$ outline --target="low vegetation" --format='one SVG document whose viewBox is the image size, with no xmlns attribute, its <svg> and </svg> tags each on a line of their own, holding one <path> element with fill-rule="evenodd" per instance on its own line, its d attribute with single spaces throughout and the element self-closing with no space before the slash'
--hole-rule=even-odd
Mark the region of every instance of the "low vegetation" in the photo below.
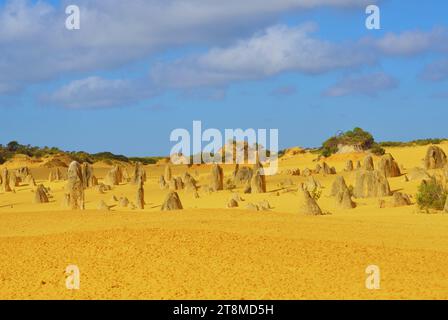
<svg viewBox="0 0 448 320">
<path fill-rule="evenodd" d="M 330 138 L 323 143 L 321 149 L 320 147 L 320 152 L 323 156 L 327 157 L 337 152 L 340 145 L 351 146 L 355 146 L 361 150 L 371 150 L 375 154 L 381 155 L 385 153 L 384 149 L 379 145 L 375 141 L 372 135 L 368 132 L 362 129 L 357 127 L 352 130 L 341 133 Z"/>
<path fill-rule="evenodd" d="M 437 138 L 435 139 L 420 139 L 407 142 L 395 142 L 391 141 L 379 142 L 378 144 L 382 147 L 407 147 L 418 146 L 435 145 L 439 144 L 447 140 L 445 139 L 441 139 Z"/>
<path fill-rule="evenodd" d="M 443 210 L 447 196 L 447 192 L 441 183 L 439 183 L 436 179 L 432 178 L 431 180 L 424 180 L 419 187 L 416 197 L 417 203 L 420 209 L 425 210 L 433 209 L 436 210 Z"/>
<path fill-rule="evenodd" d="M 67 152 L 55 147 L 39 147 L 28 145 L 23 145 L 15 141 L 11 141 L 5 146 L 0 144 L 0 164 L 2 164 L 13 157 L 18 154 L 26 155 L 30 157 L 40 158 L 53 155 L 61 154 L 65 154 L 74 160 L 82 163 L 83 162 L 94 163 L 100 161 L 108 162 L 112 164 L 113 161 L 132 162 L 141 162 L 144 164 L 153 164 L 163 158 L 159 157 L 127 157 L 123 155 L 118 155 L 108 152 L 104 152 L 92 154 L 83 151 L 73 152 Z"/>
</svg>

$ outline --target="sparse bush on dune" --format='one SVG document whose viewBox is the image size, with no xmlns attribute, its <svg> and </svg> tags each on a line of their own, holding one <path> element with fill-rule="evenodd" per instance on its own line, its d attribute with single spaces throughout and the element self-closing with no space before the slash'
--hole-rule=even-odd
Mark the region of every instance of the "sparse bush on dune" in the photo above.
<svg viewBox="0 0 448 320">
<path fill-rule="evenodd" d="M 373 136 L 369 132 L 357 127 L 352 130 L 342 133 L 335 136 L 331 137 L 323 143 L 320 152 L 323 156 L 328 157 L 335 153 L 337 153 L 339 149 L 339 146 L 356 146 L 357 149 L 362 150 L 371 150 L 374 154 L 381 155 L 385 153 L 384 149 L 375 142 Z"/>
<path fill-rule="evenodd" d="M 447 196 L 447 192 L 441 183 L 440 183 L 434 178 L 428 180 L 423 180 L 418 189 L 416 197 L 417 203 L 420 209 L 425 210 L 432 209 L 439 210 L 443 210 Z"/>
<path fill-rule="evenodd" d="M 339 137 L 339 139 L 340 143 L 348 145 L 349 144 L 354 144 L 358 145 L 363 149 L 365 150 L 371 148 L 374 143 L 374 139 L 372 135 L 368 132 L 358 127 L 357 127 L 352 130 L 344 133 Z"/>
<path fill-rule="evenodd" d="M 72 152 L 69 154 L 73 160 L 78 162 L 80 163 L 84 163 L 86 162 L 91 164 L 94 162 L 93 160 L 88 153 L 81 151 L 79 152 Z"/>
<path fill-rule="evenodd" d="M 379 145 L 375 143 L 370 150 L 373 154 L 380 156 L 384 155 L 385 153 L 385 149 L 383 148 Z"/>
<path fill-rule="evenodd" d="M 310 149 L 309 151 L 314 154 L 318 154 L 324 157 L 328 157 L 338 152 L 340 146 L 354 146 L 361 150 L 368 150 L 372 153 L 378 156 L 383 156 L 386 152 L 385 147 L 409 147 L 416 146 L 437 145 L 445 141 L 448 141 L 448 139 L 434 138 L 412 140 L 408 142 L 388 141 L 380 142 L 376 142 L 370 133 L 360 128 L 354 128 L 353 130 L 341 133 L 331 137 L 324 142 L 320 148 L 314 149 Z M 281 158 L 284 155 L 286 150 L 283 150 L 278 153 Z"/>
<path fill-rule="evenodd" d="M 284 150 L 279 150 L 278 153 L 278 157 L 280 158 L 284 156 L 286 152 L 287 149 L 282 149 Z"/>
<path fill-rule="evenodd" d="M 122 155 L 116 155 L 110 152 L 99 152 L 101 153 L 92 154 L 90 155 L 95 162 L 97 161 L 116 160 L 126 162 L 128 161 L 128 158 Z"/>
<path fill-rule="evenodd" d="M 331 137 L 323 143 L 323 145 L 321 149 L 321 153 L 324 157 L 328 157 L 337 152 L 338 150 L 338 138 L 336 137 Z"/>
<path fill-rule="evenodd" d="M 403 146 L 407 143 L 403 142 L 389 141 L 385 141 L 383 142 L 379 142 L 378 144 L 383 147 L 398 147 Z"/>
<path fill-rule="evenodd" d="M 447 140 L 445 139 L 436 138 L 434 139 L 422 139 L 414 140 L 407 142 L 386 141 L 377 143 L 382 147 L 406 147 L 417 146 L 421 146 L 432 145 L 430 144 L 437 145 Z"/>
<path fill-rule="evenodd" d="M 28 145 L 22 145 L 15 141 L 10 141 L 6 146 L 0 145 L 0 165 L 13 157 L 17 154 L 21 154 L 26 155 L 30 157 L 42 157 L 49 154 L 55 154 L 62 151 L 56 148 L 51 148 L 45 147 L 41 148 Z"/>
<path fill-rule="evenodd" d="M 163 157 L 132 157 L 127 159 L 129 160 L 127 161 L 136 162 L 140 162 L 144 165 L 152 164 L 156 164 L 159 160 L 163 159 Z"/>
<path fill-rule="evenodd" d="M 113 165 L 113 161 L 130 162 L 140 162 L 144 164 L 154 164 L 163 157 L 127 157 L 123 155 L 116 155 L 110 152 L 104 152 L 92 154 L 83 151 L 73 152 L 65 152 L 55 147 L 39 147 L 28 145 L 23 145 L 15 141 L 11 141 L 5 146 L 0 144 L 0 164 L 2 164 L 16 155 L 21 154 L 31 157 L 42 158 L 48 156 L 60 154 L 67 154 L 71 159 L 80 163 L 84 163 L 86 162 L 91 164 L 100 161 L 104 161 Z"/>
</svg>

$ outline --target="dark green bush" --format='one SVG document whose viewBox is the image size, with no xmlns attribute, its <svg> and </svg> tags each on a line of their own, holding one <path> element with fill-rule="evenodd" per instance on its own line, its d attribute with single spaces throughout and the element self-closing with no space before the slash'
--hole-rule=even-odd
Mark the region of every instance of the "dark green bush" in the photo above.
<svg viewBox="0 0 448 320">
<path fill-rule="evenodd" d="M 355 145 L 359 146 L 363 150 L 367 150 L 371 148 L 375 144 L 373 136 L 368 132 L 358 127 L 351 130 L 332 137 L 325 141 L 322 145 L 320 151 L 323 156 L 327 157 L 337 152 L 338 150 L 338 145 Z"/>
<path fill-rule="evenodd" d="M 134 162 L 140 162 L 144 165 L 152 164 L 156 164 L 159 160 L 163 159 L 163 157 L 133 157 L 128 159 L 128 160 Z"/>
<path fill-rule="evenodd" d="M 372 135 L 368 132 L 358 127 L 351 130 L 353 131 L 348 131 L 341 135 L 339 139 L 342 144 L 350 145 L 353 144 L 359 145 L 363 150 L 367 150 L 367 149 L 371 148 L 374 143 L 374 139 Z"/>
<path fill-rule="evenodd" d="M 338 151 L 338 146 L 339 142 L 338 137 L 331 137 L 323 143 L 321 150 L 321 154 L 325 157 L 328 157 Z"/>
<path fill-rule="evenodd" d="M 416 197 L 417 203 L 420 209 L 426 210 L 431 209 L 439 210 L 443 210 L 447 196 L 447 192 L 445 189 L 436 179 L 432 178 L 430 181 L 426 180 L 421 183 L 418 189 Z"/>
<path fill-rule="evenodd" d="M 383 148 L 379 145 L 375 143 L 370 150 L 373 154 L 380 156 L 384 155 L 385 153 L 385 149 Z"/>
</svg>

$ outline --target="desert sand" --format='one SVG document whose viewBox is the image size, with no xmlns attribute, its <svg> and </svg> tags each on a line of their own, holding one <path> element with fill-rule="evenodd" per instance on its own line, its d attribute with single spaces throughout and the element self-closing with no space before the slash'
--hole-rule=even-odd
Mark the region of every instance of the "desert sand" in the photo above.
<svg viewBox="0 0 448 320">
<path fill-rule="evenodd" d="M 144 186 L 145 209 L 120 208 L 112 198 L 125 196 L 135 202 L 137 185 L 121 184 L 102 194 L 91 188 L 85 190 L 85 211 L 73 211 L 62 207 L 66 181 L 47 182 L 52 167 L 20 160 L 7 163 L 8 170 L 28 165 L 37 183 L 50 188 L 50 203 L 33 204 L 33 188 L 27 185 L 16 187 L 13 193 L 0 193 L 0 299 L 448 299 L 448 214 L 427 214 L 420 212 L 415 204 L 415 194 L 420 181 L 406 181 L 403 175 L 388 179 L 392 191 L 399 191 L 413 196 L 411 206 L 391 207 L 392 197 L 384 197 L 386 208 L 379 208 L 378 198 L 354 199 L 358 207 L 351 210 L 340 209 L 335 203 L 335 198 L 330 196 L 331 186 L 337 175 L 314 174 L 323 189 L 317 204 L 328 215 L 310 216 L 299 214 L 298 185 L 309 178 L 301 176 L 291 176 L 284 173 L 289 169 L 314 169 L 316 154 L 296 152 L 280 158 L 280 174 L 266 178 L 268 193 L 244 194 L 242 187 L 210 193 L 200 187 L 199 198 L 184 190 L 178 191 L 184 210 L 161 212 L 161 206 L 168 192 L 159 188 L 159 179 L 166 169 L 164 165 L 145 165 L 147 180 Z M 412 167 L 421 167 L 428 146 L 387 148 L 406 174 Z M 355 172 L 343 172 L 346 160 L 364 160 L 365 153 L 335 154 L 325 161 L 344 177 L 348 185 L 353 185 Z M 211 166 L 172 166 L 173 176 L 181 176 L 187 171 L 203 186 L 208 183 Z M 381 271 L 381 290 L 367 290 L 365 268 L 370 265 L 378 265 Z M 81 275 L 80 290 L 67 290 L 65 270 L 68 265 L 78 265 Z M 246 203 L 255 203 L 268 200 L 272 209 L 267 212 L 245 209 Z M 97 162 L 93 167 L 96 175 L 102 182 L 111 165 Z M 226 205 L 235 192 L 246 201 L 240 201 L 238 208 L 227 209 Z M 231 175 L 234 166 L 223 166 L 225 179 Z M 112 207 L 110 211 L 97 209 L 101 201 Z M 293 186 L 281 186 L 284 180 L 292 180 Z M 448 143 L 442 143 L 441 147 L 448 154 Z M 374 157 L 375 165 L 380 160 Z"/>
</svg>

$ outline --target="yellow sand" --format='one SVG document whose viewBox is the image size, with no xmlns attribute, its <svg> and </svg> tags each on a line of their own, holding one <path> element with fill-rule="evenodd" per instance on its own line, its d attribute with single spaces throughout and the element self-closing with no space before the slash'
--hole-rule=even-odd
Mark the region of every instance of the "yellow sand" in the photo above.
<svg viewBox="0 0 448 320">
<path fill-rule="evenodd" d="M 332 215 L 311 217 L 298 214 L 298 197 L 295 191 L 287 192 L 277 185 L 280 181 L 291 178 L 297 183 L 305 178 L 281 175 L 268 178 L 268 193 L 261 195 L 243 195 L 241 189 L 236 190 L 245 200 L 239 209 L 224 209 L 232 193 L 227 191 L 210 194 L 200 190 L 200 200 L 185 191 L 178 192 L 186 210 L 175 212 L 160 212 L 160 206 L 166 194 L 157 185 L 164 166 L 147 166 L 149 180 L 145 186 L 146 210 L 114 209 L 109 212 L 95 210 L 102 199 L 112 206 L 112 195 L 119 197 L 124 195 L 134 202 L 136 186 L 122 185 L 102 195 L 90 189 L 86 191 L 87 208 L 86 212 L 73 212 L 60 208 L 65 182 L 47 183 L 49 169 L 36 167 L 32 169 L 39 181 L 50 187 L 54 197 L 49 204 L 32 204 L 33 194 L 28 186 L 17 187 L 16 193 L 0 194 L 0 299 L 313 299 L 448 299 L 448 215 L 419 213 L 415 206 L 394 208 L 389 205 L 391 198 L 386 198 L 389 207 L 379 210 L 378 199 L 358 199 L 358 208 L 348 211 L 338 209 L 328 192 L 335 176 L 316 175 L 316 179 L 325 187 L 318 205 Z M 393 148 L 388 150 L 406 170 L 420 165 L 427 147 Z M 306 153 L 287 157 L 280 163 L 282 171 L 289 168 L 314 168 L 316 155 Z M 381 290 L 368 290 L 365 286 L 365 268 L 370 265 L 378 265 L 381 271 Z M 77 264 L 81 273 L 81 290 L 67 290 L 65 284 L 65 267 Z M 392 189 L 415 195 L 418 182 L 405 182 L 404 177 L 388 179 Z M 267 213 L 244 210 L 245 203 L 268 200 L 273 209 Z M 327 161 L 341 172 L 347 159 L 358 159 L 365 155 L 335 155 Z M 188 171 L 205 185 L 210 168 L 193 166 Z M 175 167 L 174 175 L 184 174 L 186 167 Z M 95 167 L 98 176 L 103 177 L 107 168 Z M 353 184 L 353 174 L 343 173 L 348 183 Z M 225 174 L 230 175 L 232 167 L 225 167 Z M 448 145 L 444 143 L 443 147 L 448 154 Z"/>
</svg>

